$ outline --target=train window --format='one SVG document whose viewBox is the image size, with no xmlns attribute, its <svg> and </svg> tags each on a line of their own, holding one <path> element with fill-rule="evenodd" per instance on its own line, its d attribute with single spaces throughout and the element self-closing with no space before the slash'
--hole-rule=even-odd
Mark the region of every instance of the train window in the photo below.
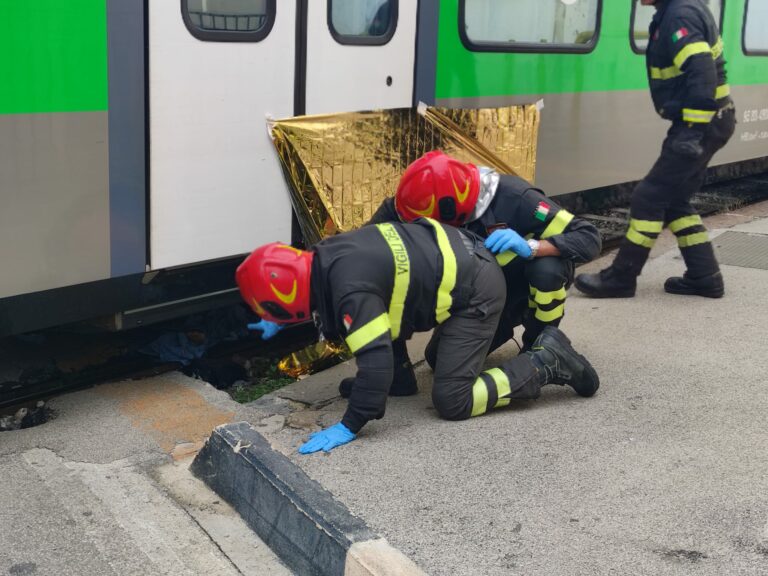
<svg viewBox="0 0 768 576">
<path fill-rule="evenodd" d="M 352 45 L 382 45 L 388 43 L 393 36 L 397 25 L 398 9 L 398 0 L 330 0 L 328 4 L 328 25 L 332 35 L 338 43 Z"/>
<path fill-rule="evenodd" d="M 749 55 L 768 55 L 768 35 L 765 34 L 765 30 L 768 25 L 768 0 L 747 0 L 744 26 L 743 31 L 743 48 L 745 53 Z"/>
<path fill-rule="evenodd" d="M 274 23 L 276 8 L 276 0 L 181 0 L 183 19 L 188 29 L 195 38 L 207 41 L 238 42 L 257 42 L 265 38 L 269 33 Z"/>
<path fill-rule="evenodd" d="M 645 52 L 648 44 L 649 27 L 656 10 L 653 6 L 645 6 L 641 5 L 640 0 L 634 0 L 633 5 L 631 33 L 630 39 L 633 51 L 640 54 Z M 723 4 L 723 0 L 704 0 L 704 3 L 708 6 L 722 30 Z"/>
<path fill-rule="evenodd" d="M 474 51 L 513 52 L 590 52 L 596 45 L 599 29 L 602 0 L 460 0 L 460 34 L 465 47 Z"/>
</svg>

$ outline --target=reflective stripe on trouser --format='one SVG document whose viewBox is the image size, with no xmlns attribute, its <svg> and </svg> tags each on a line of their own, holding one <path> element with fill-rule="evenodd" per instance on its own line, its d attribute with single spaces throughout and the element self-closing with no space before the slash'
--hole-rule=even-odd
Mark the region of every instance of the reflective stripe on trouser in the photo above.
<svg viewBox="0 0 768 576">
<path fill-rule="evenodd" d="M 488 370 L 481 373 L 475 382 L 472 389 L 472 405 L 471 416 L 474 417 L 485 413 L 491 410 L 509 405 L 513 399 L 534 399 L 539 397 L 541 388 L 541 380 L 529 354 L 524 354 L 515 357 L 504 363 L 501 367 Z"/>
<path fill-rule="evenodd" d="M 705 153 L 699 158 L 686 157 L 674 152 L 672 145 L 680 130 L 686 129 L 683 124 L 673 123 L 663 144 L 661 154 L 649 173 L 635 188 L 631 201 L 630 217 L 632 223 L 613 263 L 615 269 L 628 274 L 639 275 L 647 259 L 657 233 L 642 230 L 652 228 L 642 222 L 652 222 L 655 230 L 659 222 L 666 222 L 670 225 L 679 218 L 694 216 L 695 212 L 690 204 L 691 197 L 701 188 L 706 172 L 707 166 L 713 155 L 727 143 L 735 130 L 735 114 L 732 109 L 716 116 L 706 129 L 702 145 Z M 709 242 L 701 242 L 702 236 L 694 236 L 685 242 L 700 242 L 686 247 L 683 254 L 689 266 L 693 265 L 698 276 L 706 268 L 711 273 L 719 269 Z M 696 258 L 688 251 L 689 247 L 696 253 Z M 680 234 L 686 229 L 680 228 Z"/>
<path fill-rule="evenodd" d="M 675 218 L 667 224 L 669 229 L 675 234 L 681 254 L 685 262 L 689 277 L 696 278 L 710 275 L 720 270 L 708 234 L 700 216 L 695 214 Z"/>
<path fill-rule="evenodd" d="M 453 420 L 465 419 L 471 417 L 473 402 L 473 386 L 481 372 L 504 305 L 506 287 L 501 269 L 492 261 L 484 259 L 475 254 L 476 268 L 472 281 L 473 291 L 466 306 L 452 311 L 451 316 L 434 331 L 432 339 L 427 347 L 427 356 L 434 369 L 434 380 L 432 392 L 433 403 L 441 417 Z"/>
<path fill-rule="evenodd" d="M 536 308 L 530 308 L 532 287 L 542 293 L 539 298 L 543 301 L 548 299 L 544 293 L 555 293 L 563 296 L 563 289 L 567 290 L 573 281 L 574 267 L 572 261 L 557 257 L 542 257 L 528 261 L 518 262 L 515 266 L 504 269 L 507 291 L 507 298 L 498 329 L 491 347 L 491 352 L 509 341 L 513 336 L 515 327 L 522 325 L 524 329 L 522 341 L 524 347 L 529 347 L 547 325 L 558 326 L 563 316 L 544 322 L 536 318 Z M 557 308 L 565 301 L 559 302 L 554 297 L 551 303 L 541 305 L 545 313 Z M 564 306 L 560 311 L 565 312 Z"/>
</svg>

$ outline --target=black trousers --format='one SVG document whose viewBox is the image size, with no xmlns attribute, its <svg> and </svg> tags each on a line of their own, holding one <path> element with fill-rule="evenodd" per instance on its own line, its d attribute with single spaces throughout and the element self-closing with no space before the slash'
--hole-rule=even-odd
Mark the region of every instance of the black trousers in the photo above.
<svg viewBox="0 0 768 576">
<path fill-rule="evenodd" d="M 701 187 L 705 179 L 707 167 L 715 153 L 728 142 L 735 130 L 735 111 L 731 103 L 719 111 L 711 123 L 707 126 L 703 141 L 704 154 L 697 159 L 678 154 L 672 148 L 672 143 L 680 131 L 686 129 L 682 123 L 676 122 L 672 124 L 664 141 L 660 156 L 648 174 L 637 186 L 632 195 L 630 213 L 630 224 L 613 265 L 617 270 L 633 275 L 639 275 L 660 232 L 665 225 L 677 236 L 678 244 L 687 267 L 687 276 L 697 278 L 718 272 L 719 267 L 705 228 L 700 217 L 690 203 L 691 198 Z"/>
<path fill-rule="evenodd" d="M 465 309 L 456 312 L 435 330 L 425 352 L 426 359 L 435 372 L 432 394 L 433 403 L 441 417 L 452 420 L 460 420 L 479 415 L 494 408 L 508 405 L 512 399 L 537 398 L 540 393 L 540 376 L 528 355 L 516 356 L 499 368 L 481 371 L 496 333 L 506 298 L 506 286 L 502 272 L 491 255 L 484 250 L 478 255 L 478 266 L 473 283 L 474 289 L 468 305 Z"/>
<path fill-rule="evenodd" d="M 499 325 L 490 349 L 492 351 L 504 344 L 512 338 L 516 327 L 521 325 L 525 328 L 522 339 L 524 350 L 530 349 L 532 344 L 546 326 L 559 326 L 565 314 L 566 292 L 574 280 L 574 266 L 572 261 L 557 257 L 543 257 L 527 261 L 514 261 L 503 269 L 507 286 L 507 296 Z"/>
</svg>

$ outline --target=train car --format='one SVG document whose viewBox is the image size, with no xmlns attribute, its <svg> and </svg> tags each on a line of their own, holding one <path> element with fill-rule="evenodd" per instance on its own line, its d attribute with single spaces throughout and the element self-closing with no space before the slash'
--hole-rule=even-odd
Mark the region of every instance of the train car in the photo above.
<svg viewBox="0 0 768 576">
<path fill-rule="evenodd" d="M 411 106 L 420 101 L 446 107 L 492 107 L 544 99 L 536 183 L 553 196 L 632 181 L 642 176 L 656 156 L 665 124 L 655 116 L 647 91 L 643 44 L 651 11 L 637 1 L 571 0 L 129 0 L 38 0 L 4 6 L 6 31 L 0 39 L 0 192 L 0 252 L 5 271 L 0 277 L 0 336 L 96 318 L 117 329 L 236 300 L 232 271 L 244 253 L 267 240 L 297 240 L 286 185 L 266 128 L 266 118 Z M 768 157 L 768 41 L 762 31 L 768 23 L 768 0 L 708 0 L 721 22 L 732 91 L 741 121 L 736 137 L 717 157 L 714 164 L 738 165 Z"/>
</svg>

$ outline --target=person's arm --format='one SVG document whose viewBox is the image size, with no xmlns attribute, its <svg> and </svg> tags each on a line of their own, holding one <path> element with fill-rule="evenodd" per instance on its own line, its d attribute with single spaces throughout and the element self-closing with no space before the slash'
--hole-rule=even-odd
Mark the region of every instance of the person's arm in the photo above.
<svg viewBox="0 0 768 576">
<path fill-rule="evenodd" d="M 299 450 L 302 455 L 322 450 L 326 452 L 355 439 L 357 433 L 368 421 L 381 418 L 385 412 L 387 396 L 393 378 L 393 358 L 389 319 L 384 302 L 377 296 L 367 292 L 358 292 L 345 296 L 336 307 L 339 317 L 338 321 L 348 346 L 356 358 L 358 370 L 352 387 L 347 410 L 339 423 L 315 434 Z"/>
<path fill-rule="evenodd" d="M 696 13 L 694 8 L 690 8 L 680 13 L 669 25 L 667 29 L 673 31 L 670 37 L 663 39 L 673 57 L 674 66 L 683 73 L 686 87 L 685 96 L 680 113 L 680 118 L 683 122 L 695 125 L 706 125 L 711 122 L 717 109 L 717 104 L 715 98 L 718 78 L 717 69 L 712 47 L 706 37 L 707 30 L 700 14 Z M 706 10 L 702 5 L 701 9 Z"/>
<path fill-rule="evenodd" d="M 596 227 L 586 220 L 574 216 L 551 199 L 547 197 L 537 189 L 531 187 L 523 196 L 523 207 L 524 213 L 529 215 L 531 223 L 531 229 L 540 232 L 535 236 L 540 239 L 540 245 L 535 257 L 555 256 L 570 260 L 576 263 L 582 263 L 591 261 L 599 255 L 602 247 L 600 235 Z M 542 235 L 547 238 L 541 239 Z"/>
</svg>

